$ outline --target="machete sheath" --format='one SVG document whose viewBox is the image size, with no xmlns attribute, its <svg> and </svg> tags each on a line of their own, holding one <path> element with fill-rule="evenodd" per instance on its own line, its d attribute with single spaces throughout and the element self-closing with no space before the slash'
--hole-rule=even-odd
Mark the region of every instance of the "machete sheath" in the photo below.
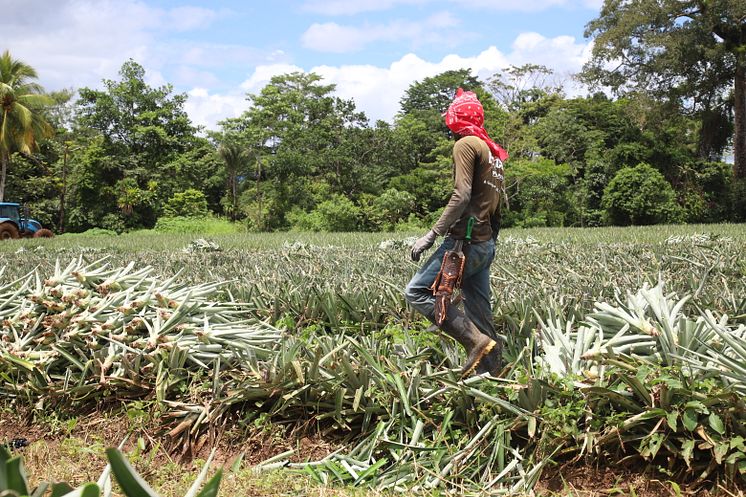
<svg viewBox="0 0 746 497">
<path fill-rule="evenodd" d="M 453 249 L 445 252 L 441 266 L 441 268 L 436 277 L 431 288 L 435 297 L 434 309 L 435 323 L 439 326 L 444 322 L 447 315 L 448 306 L 450 305 L 454 290 L 460 288 L 466 261 L 465 255 L 463 252 L 463 246 L 464 240 L 456 240 Z M 468 219 L 465 241 L 470 242 L 475 219 L 473 216 Z"/>
</svg>

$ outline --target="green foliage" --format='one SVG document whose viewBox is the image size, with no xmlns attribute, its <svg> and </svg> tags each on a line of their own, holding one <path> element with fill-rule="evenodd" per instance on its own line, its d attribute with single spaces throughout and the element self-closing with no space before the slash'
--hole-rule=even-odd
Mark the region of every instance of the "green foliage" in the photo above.
<svg viewBox="0 0 746 497">
<path fill-rule="evenodd" d="M 247 168 L 249 161 L 249 157 L 245 147 L 233 139 L 225 137 L 223 142 L 218 147 L 218 153 L 223 161 L 228 178 L 228 190 L 224 209 L 233 220 L 237 219 L 239 212 L 238 204 L 240 185 L 240 177 L 246 175 Z"/>
<path fill-rule="evenodd" d="M 633 225 L 675 222 L 680 220 L 681 212 L 675 200 L 675 195 L 672 187 L 659 172 L 647 164 L 641 163 L 636 166 L 621 169 L 610 182 L 604 191 L 602 203 L 607 212 L 611 223 L 619 225 Z"/>
<path fill-rule="evenodd" d="M 147 399 L 157 405 L 157 420 L 183 444 L 240 411 L 258 428 L 322 418 L 329 433 L 338 434 L 341 449 L 317 461 L 298 462 L 293 448 L 255 466 L 257 472 L 283 466 L 303 470 L 319 481 L 387 488 L 459 488 L 461 493 L 529 491 L 546 465 L 584 458 L 589 464 L 626 462 L 659 468 L 677 482 L 706 486 L 740 481 L 744 466 L 744 324 L 733 298 L 743 292 L 744 280 L 737 272 L 742 262 L 743 229 L 714 225 L 708 228 L 735 237 L 696 236 L 686 227 L 584 230 L 568 243 L 573 230 L 536 230 L 533 242 L 516 230 L 499 239 L 498 318 L 512 364 L 501 379 L 459 377 L 460 351 L 409 313 L 398 290 L 413 272 L 403 244 L 380 249 L 380 235 L 298 235 L 297 243 L 288 243 L 284 233 L 223 238 L 234 246 L 219 256 L 168 250 L 145 254 L 132 248 L 134 238 L 118 238 L 124 249 L 106 245 L 120 261 L 152 259 L 171 274 L 186 265 L 185 273 L 164 283 L 163 272 L 136 266 L 104 267 L 75 258 L 71 264 L 0 287 L 1 317 L 8 328 L 0 342 L 0 390 L 21 405 L 55 405 L 70 410 L 98 399 Z M 108 458 L 124 492 L 153 493 L 144 481 L 119 473 L 128 470 L 125 458 Z M 660 285 L 619 297 L 620 290 L 634 290 L 640 280 L 662 276 L 686 292 L 677 300 Z M 215 284 L 193 285 L 204 274 L 232 278 L 225 293 Z M 606 295 L 598 299 L 577 298 L 581 294 Z M 107 389 L 100 389 L 101 374 L 107 377 Z M 267 321 L 282 323 L 286 330 L 271 327 Z M 665 238 L 671 232 L 686 235 L 679 239 Z M 69 320 L 71 308 L 83 319 Z M 235 279 L 236 267 L 242 267 L 242 278 Z"/>
<path fill-rule="evenodd" d="M 375 196 L 371 195 L 364 198 L 365 205 L 362 209 L 362 215 L 365 220 L 365 227 L 370 231 L 392 231 L 397 224 L 406 219 L 412 214 L 416 207 L 416 199 L 414 195 L 405 191 L 400 191 L 394 188 L 389 188 L 379 195 Z"/>
<path fill-rule="evenodd" d="M 83 236 L 81 237 L 94 236 L 115 236 L 118 234 L 117 231 L 100 228 L 93 228 L 81 233 L 66 233 L 60 236 L 72 237 Z"/>
<path fill-rule="evenodd" d="M 352 201 L 341 195 L 337 194 L 331 198 L 322 202 L 315 208 L 315 212 L 318 212 L 322 223 L 322 229 L 325 231 L 343 232 L 348 231 L 355 231 L 360 217 L 360 210 Z"/>
<path fill-rule="evenodd" d="M 154 230 L 159 233 L 198 234 L 211 235 L 230 234 L 239 233 L 243 231 L 240 224 L 235 223 L 228 220 L 205 215 L 204 217 L 163 217 L 159 218 L 155 226 Z"/>
<path fill-rule="evenodd" d="M 730 199 L 731 214 L 730 219 L 736 222 L 746 222 L 746 179 L 738 179 L 733 181 L 729 197 Z"/>
<path fill-rule="evenodd" d="M 563 226 L 574 219 L 573 207 L 568 197 L 569 181 L 571 174 L 571 168 L 565 164 L 557 164 L 549 159 L 539 159 L 537 160 L 517 160 L 511 162 L 510 167 L 506 169 L 506 188 L 509 196 L 510 208 L 504 215 L 504 226 L 530 227 L 547 226 Z"/>
<path fill-rule="evenodd" d="M 316 211 L 307 212 L 297 207 L 291 210 L 286 216 L 287 221 L 293 229 L 301 231 L 322 231 L 322 221 L 318 212 Z"/>
<path fill-rule="evenodd" d="M 0 493 L 12 497 L 38 497 L 44 494 L 50 486 L 50 483 L 42 483 L 34 489 L 30 488 L 22 457 L 19 455 L 13 456 L 5 445 L 0 445 Z M 98 485 L 91 483 L 85 484 L 75 490 L 65 483 L 52 484 L 51 497 L 97 497 L 101 494 Z"/>
<path fill-rule="evenodd" d="M 258 94 L 249 96 L 253 106 L 240 117 L 224 122 L 225 129 L 249 145 L 251 154 L 259 158 L 254 202 L 263 204 L 259 212 L 267 211 L 262 220 L 263 226 L 270 229 L 279 229 L 289 225 L 285 215 L 294 210 L 310 211 L 319 201 L 311 193 L 319 185 L 327 186 L 335 195 L 361 188 L 357 179 L 364 166 L 352 152 L 356 146 L 357 130 L 365 125 L 365 117 L 355 110 L 354 103 L 332 96 L 334 85 L 324 85 L 317 74 L 292 73 L 273 77 L 269 84 Z M 325 206 L 323 210 L 333 210 L 333 206 Z"/>
<path fill-rule="evenodd" d="M 394 231 L 399 232 L 421 232 L 427 229 L 437 221 L 437 217 L 433 216 L 432 223 L 417 217 L 413 212 L 404 220 L 398 221 L 394 227 Z"/>
<path fill-rule="evenodd" d="M 467 70 L 450 71 L 412 83 L 401 99 L 402 108 L 393 123 L 370 123 L 351 100 L 336 98 L 333 87 L 315 73 L 293 73 L 276 76 L 256 94 L 248 95 L 252 107 L 238 118 L 222 121 L 220 131 L 209 131 L 201 138 L 184 111 L 186 95 L 174 94 L 170 84 L 155 88 L 146 84 L 144 68 L 132 60 L 122 65 L 118 81 L 105 80 L 101 90 L 83 88 L 76 102 L 68 90 L 46 97 L 38 113 L 52 124 L 57 132 L 27 153 L 8 155 L 7 196 L 30 206 L 34 217 L 57 232 L 80 232 L 96 227 L 120 232 L 153 227 L 159 217 L 221 215 L 243 222 L 250 231 L 297 230 L 414 230 L 436 218 L 452 191 L 452 140 L 439 113 L 449 105 L 457 86 L 475 91 L 485 107 L 487 132 L 510 151 L 511 159 L 506 164 L 512 207 L 504 213 L 506 226 L 598 226 L 610 221 L 602 202 L 605 188 L 620 169 L 647 162 L 672 185 L 682 212 L 673 217 L 650 212 L 645 223 L 663 219 L 693 222 L 716 222 L 741 219 L 740 188 L 719 159 L 733 124 L 728 101 L 718 92 L 699 95 L 706 100 L 679 99 L 676 92 L 629 91 L 616 100 L 602 94 L 566 99 L 554 74 L 543 66 L 513 67 L 482 82 Z M 549 166 L 550 176 L 526 167 L 533 162 Z M 643 0 L 644 9 L 665 8 Z M 570 171 L 557 171 L 549 164 L 561 164 Z M 684 105 L 697 100 L 697 112 Z M 619 17 L 625 29 L 635 27 Z M 609 8 L 601 16 L 616 14 Z M 631 15 L 625 6 L 620 15 Z"/>
<path fill-rule="evenodd" d="M 92 218 L 84 212 L 71 212 L 71 222 L 78 230 L 98 225 L 95 220 L 117 211 L 122 213 L 129 227 L 153 225 L 162 202 L 173 194 L 191 187 L 189 174 L 179 174 L 180 156 L 187 153 L 201 143 L 195 137 L 196 130 L 192 125 L 184 109 L 186 94 L 172 95 L 172 88 L 169 84 L 159 88 L 152 88 L 145 83 L 145 70 L 138 64 L 131 60 L 124 63 L 120 71 L 121 81 L 104 80 L 104 90 L 79 89 L 77 123 L 99 136 L 90 141 L 97 148 L 87 150 L 79 167 L 73 168 L 70 180 L 72 184 L 83 186 L 83 191 L 73 191 L 73 196 L 94 197 L 89 200 L 76 199 L 77 209 L 84 210 L 93 206 L 102 211 Z M 202 172 L 202 178 L 210 177 Z"/>
<path fill-rule="evenodd" d="M 439 115 L 447 110 L 455 95 L 458 88 L 470 91 L 479 92 L 483 95 L 482 83 L 475 77 L 471 75 L 469 69 L 462 69 L 458 70 L 449 70 L 432 77 L 427 77 L 420 81 L 414 83 L 406 90 L 400 102 L 402 114 L 414 114 L 424 112 L 431 112 L 435 115 Z M 441 127 L 445 129 L 442 119 L 437 119 L 441 122 Z"/>
<path fill-rule="evenodd" d="M 619 93 L 635 90 L 652 96 L 657 100 L 670 102 L 678 112 L 689 112 L 699 120 L 698 156 L 707 159 L 720 156 L 727 144 L 728 125 L 731 108 L 731 89 L 735 90 L 735 99 L 743 101 L 746 72 L 742 69 L 746 63 L 746 53 L 743 49 L 743 21 L 746 10 L 742 1 L 736 0 L 662 2 L 655 0 L 640 0 L 633 2 L 606 0 L 598 17 L 588 24 L 585 34 L 594 38 L 593 57 L 584 69 L 584 80 L 613 88 Z M 746 152 L 743 148 L 745 142 L 736 135 L 735 170 L 737 176 L 746 175 Z M 742 103 L 735 106 L 735 121 L 744 123 L 746 108 Z M 623 61 L 610 69 L 609 61 Z"/>
<path fill-rule="evenodd" d="M 132 466 L 119 449 L 110 448 L 105 451 L 109 463 L 97 483 L 85 483 L 75 490 L 66 483 L 51 483 L 43 482 L 32 492 L 28 485 L 28 481 L 21 456 L 12 456 L 5 445 L 0 445 L 0 492 L 11 497 L 39 497 L 46 494 L 47 490 L 51 487 L 50 497 L 100 497 L 103 487 L 105 496 L 110 494 L 111 479 L 110 472 L 115 476 L 124 497 L 158 497 L 157 493 L 146 483 L 142 477 Z M 222 474 L 222 470 L 218 470 L 214 476 L 200 489 L 209 469 L 215 451 L 213 451 L 199 474 L 187 492 L 186 497 L 216 497 Z M 86 451 L 90 451 L 90 447 L 85 447 Z"/>
<path fill-rule="evenodd" d="M 317 231 L 345 232 L 356 231 L 360 222 L 361 212 L 360 208 L 344 196 L 337 194 L 333 194 L 330 198 L 321 202 L 311 212 L 304 212 L 297 209 L 288 214 L 288 220 L 294 229 Z"/>
<path fill-rule="evenodd" d="M 109 231 L 113 231 L 117 233 L 122 233 L 128 230 L 126 221 L 121 214 L 117 213 L 110 213 L 105 215 L 98 221 L 98 225 L 103 229 Z"/>
<path fill-rule="evenodd" d="M 182 192 L 176 193 L 165 203 L 162 214 L 166 217 L 191 217 L 196 218 L 208 216 L 208 207 L 205 195 L 200 191 L 193 189 L 188 189 Z"/>
<path fill-rule="evenodd" d="M 677 179 L 679 184 L 677 188 L 680 203 L 684 210 L 684 214 L 686 222 L 719 222 L 731 218 L 729 201 L 731 188 L 735 185 L 731 166 L 724 163 L 699 161 L 683 167 Z"/>
<path fill-rule="evenodd" d="M 36 71 L 29 65 L 22 61 L 11 58 L 10 51 L 6 50 L 0 56 L 0 102 L 2 102 L 2 112 L 0 112 L 0 201 L 4 200 L 7 170 L 11 154 L 17 152 L 29 154 L 36 148 L 39 140 L 52 134 L 51 126 L 44 119 L 43 108 L 51 103 L 51 99 L 45 95 L 40 85 L 34 81 L 38 77 Z"/>
</svg>

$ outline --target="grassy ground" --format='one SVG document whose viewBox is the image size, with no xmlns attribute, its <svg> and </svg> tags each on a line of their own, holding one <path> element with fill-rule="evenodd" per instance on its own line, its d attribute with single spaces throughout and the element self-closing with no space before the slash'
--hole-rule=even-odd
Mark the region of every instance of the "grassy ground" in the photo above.
<svg viewBox="0 0 746 497">
<path fill-rule="evenodd" d="M 43 482 L 68 482 L 74 487 L 87 482 L 97 481 L 106 465 L 105 448 L 119 445 L 123 434 L 129 434 L 123 448 L 133 465 L 154 490 L 162 497 L 181 497 L 185 494 L 205 463 L 205 457 L 184 461 L 164 450 L 156 438 L 151 437 L 147 428 L 130 417 L 105 413 L 91 416 L 62 419 L 54 417 L 38 418 L 32 423 L 5 407 L 0 415 L 0 439 L 11 439 L 21 435 L 29 437 L 30 445 L 17 451 L 23 456 L 31 487 Z M 268 447 L 272 439 L 264 432 L 244 434 L 243 445 L 238 438 L 221 444 L 212 466 L 211 475 L 220 467 L 224 468 L 219 496 L 279 497 L 382 497 L 390 494 L 363 488 L 321 486 L 302 473 L 279 470 L 258 473 L 251 464 L 264 454 L 282 450 Z M 622 469 L 573 465 L 551 471 L 539 482 L 532 495 L 555 497 L 587 497 L 622 496 L 655 497 L 688 495 L 734 497 L 744 497 L 744 490 L 720 487 L 710 491 L 699 491 L 683 488 L 659 475 Z"/>
<path fill-rule="evenodd" d="M 667 225 L 635 227 L 505 229 L 501 231 L 500 239 L 521 238 L 532 238 L 540 242 L 569 243 L 584 245 L 604 243 L 658 243 L 672 236 L 685 236 L 702 233 L 731 238 L 737 241 L 746 242 L 746 224 L 705 224 L 699 225 Z M 92 236 L 76 234 L 64 234 L 51 239 L 22 239 L 0 244 L 0 253 L 15 253 L 22 247 L 26 250 L 34 250 L 39 247 L 55 250 L 64 249 L 95 248 L 120 253 L 169 252 L 181 249 L 200 235 L 172 234 L 159 234 L 152 232 L 137 232 L 118 236 Z M 347 248 L 365 248 L 388 239 L 400 239 L 423 234 L 418 232 L 408 233 L 332 233 L 278 232 L 274 233 L 250 233 L 208 236 L 225 249 L 256 250 L 277 249 L 288 243 L 300 242 L 325 246 L 339 246 Z"/>
<path fill-rule="evenodd" d="M 0 412 L 0 440 L 26 439 L 30 444 L 15 451 L 23 456 L 31 487 L 44 482 L 67 482 L 75 487 L 87 482 L 97 481 L 106 465 L 105 448 L 123 445 L 123 450 L 139 473 L 161 497 L 181 497 L 185 494 L 203 466 L 209 451 L 207 446 L 197 458 L 184 460 L 163 446 L 150 419 L 144 419 L 129 412 L 97 412 L 82 416 L 63 417 L 56 414 L 45 416 L 25 411 L 21 415 L 7 404 Z M 372 497 L 382 494 L 365 489 L 322 487 L 302 473 L 285 471 L 257 472 L 252 468 L 256 463 L 288 447 L 289 440 L 281 439 L 279 431 L 273 434 L 263 429 L 247 432 L 226 434 L 217 444 L 218 449 L 211 470 L 211 475 L 220 467 L 224 472 L 219 495 L 253 496 Z M 317 445 L 309 444 L 307 455 L 319 450 Z"/>
</svg>

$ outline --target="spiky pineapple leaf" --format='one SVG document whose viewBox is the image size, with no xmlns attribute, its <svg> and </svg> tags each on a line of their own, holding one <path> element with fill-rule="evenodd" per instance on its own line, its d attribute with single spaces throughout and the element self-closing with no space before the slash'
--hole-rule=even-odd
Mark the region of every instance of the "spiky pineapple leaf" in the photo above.
<svg viewBox="0 0 746 497">
<path fill-rule="evenodd" d="M 205 485 L 202 489 L 195 497 L 217 497 L 218 491 L 222 476 L 222 469 L 218 469 L 216 473 Z"/>
<path fill-rule="evenodd" d="M 62 497 L 99 497 L 101 492 L 100 491 L 100 487 L 95 483 L 87 483 L 75 489 L 70 492 L 63 495 Z"/>
<path fill-rule="evenodd" d="M 58 483 L 53 483 L 50 497 L 61 497 L 73 491 L 73 488 L 69 484 L 64 482 Z"/>
<path fill-rule="evenodd" d="M 17 456 L 6 461 L 6 467 L 7 489 L 15 492 L 22 496 L 25 496 L 29 494 L 27 477 L 21 457 Z"/>
<path fill-rule="evenodd" d="M 131 465 L 121 451 L 110 447 L 106 452 L 109 463 L 116 479 L 126 497 L 159 497 L 157 493 L 148 485 Z"/>
</svg>

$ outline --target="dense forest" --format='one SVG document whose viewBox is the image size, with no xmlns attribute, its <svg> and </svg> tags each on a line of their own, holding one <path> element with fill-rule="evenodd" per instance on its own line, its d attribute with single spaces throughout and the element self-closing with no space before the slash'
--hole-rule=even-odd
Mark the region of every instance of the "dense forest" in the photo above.
<svg viewBox="0 0 746 497">
<path fill-rule="evenodd" d="M 293 229 L 339 231 L 412 229 L 430 225 L 451 192 L 451 149 L 454 142 L 441 118 L 457 87 L 475 91 L 485 106 L 487 132 L 511 153 L 506 166 L 507 207 L 503 214 L 503 226 L 587 226 L 695 222 L 746 221 L 746 128 L 746 26 L 742 4 L 725 0 L 710 2 L 635 2 L 649 9 L 625 8 L 626 2 L 607 0 L 598 18 L 589 23 L 587 35 L 595 37 L 594 55 L 578 78 L 593 90 L 586 96 L 572 98 L 563 93 L 563 82 L 546 67 L 531 64 L 511 68 L 480 81 L 467 69 L 450 71 L 413 83 L 400 98 L 401 109 L 392 122 L 371 122 L 353 101 L 337 98 L 334 87 L 312 72 L 277 75 L 258 93 L 246 95 L 251 107 L 239 117 L 222 121 L 217 130 L 199 129 L 184 111 L 187 95 L 175 93 L 170 85 L 154 88 L 145 83 L 145 69 L 133 59 L 123 62 L 117 80 L 104 80 L 101 87 L 46 93 L 38 84 L 32 61 L 18 61 L 6 50 L 0 59 L 0 80 L 2 173 L 0 199 L 25 203 L 34 217 L 58 233 L 102 228 L 119 232 L 147 228 L 174 217 L 223 217 L 256 231 Z M 734 153 L 733 164 L 722 160 Z"/>
</svg>

